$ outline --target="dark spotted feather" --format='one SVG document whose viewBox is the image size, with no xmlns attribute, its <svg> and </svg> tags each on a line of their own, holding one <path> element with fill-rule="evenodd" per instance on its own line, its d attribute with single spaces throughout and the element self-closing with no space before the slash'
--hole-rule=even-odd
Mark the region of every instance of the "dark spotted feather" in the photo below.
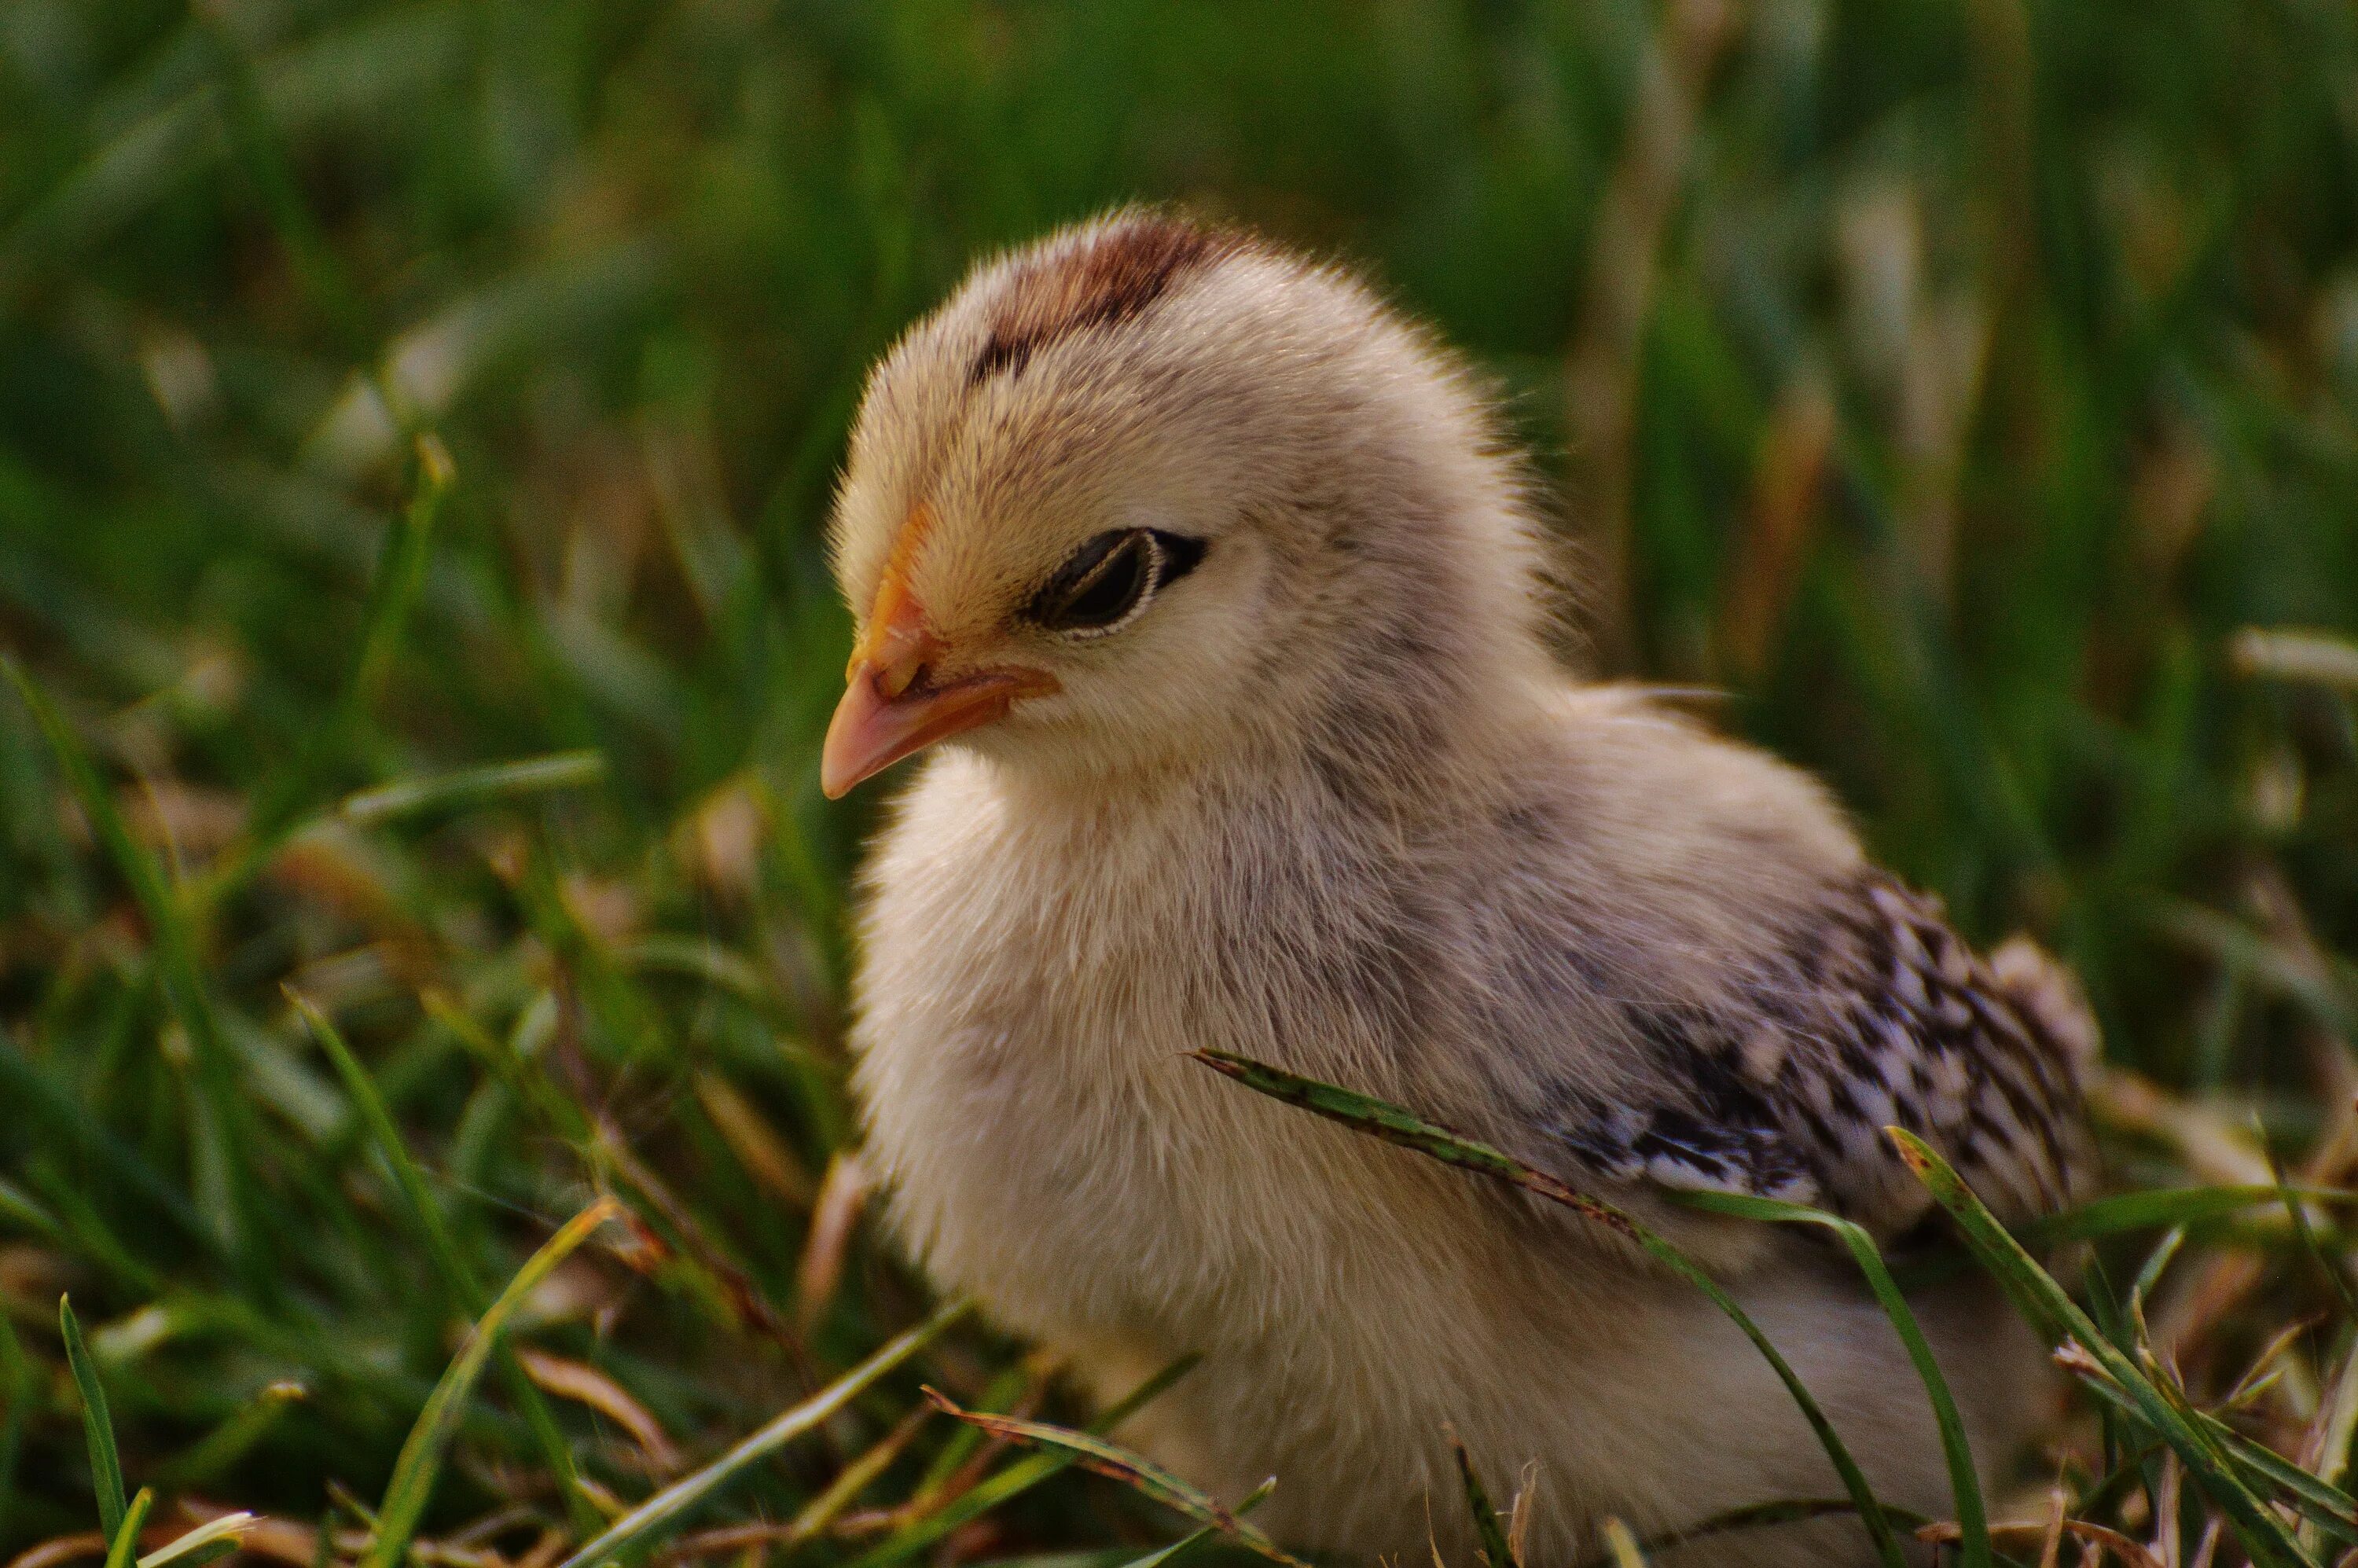
<svg viewBox="0 0 2358 1568">
<path fill-rule="evenodd" d="M 2093 1026 L 2068 978 L 2032 946 L 2017 941 L 1984 961 L 1949 930 L 1936 902 L 1871 869 L 1828 889 L 1813 916 L 1726 995 L 1695 1005 L 1624 1004 L 1624 1016 L 1669 1088 L 1656 1104 L 1613 1103 L 1568 1088 L 1552 1097 L 1543 1130 L 1582 1166 L 1604 1179 L 1769 1196 L 1823 1206 L 1887 1236 L 1907 1229 L 1928 1207 L 1927 1195 L 1899 1162 L 1883 1129 L 1898 1124 L 1939 1148 L 2002 1217 L 2019 1219 L 2069 1202 L 2084 1163 L 2079 1077 L 2096 1048 Z"/>
</svg>

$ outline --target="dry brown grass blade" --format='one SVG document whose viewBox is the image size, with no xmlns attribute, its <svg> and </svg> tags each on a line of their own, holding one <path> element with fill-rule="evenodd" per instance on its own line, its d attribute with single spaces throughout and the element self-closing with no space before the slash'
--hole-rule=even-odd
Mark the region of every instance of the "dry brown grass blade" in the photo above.
<svg viewBox="0 0 2358 1568">
<path fill-rule="evenodd" d="M 1721 613 L 1720 644 L 1731 672 L 1753 679 L 1765 671 L 1816 534 L 1828 467 L 1838 427 L 1832 395 L 1823 376 L 1807 368 L 1783 391 L 1755 457 L 1749 497 Z"/>
<path fill-rule="evenodd" d="M 1581 319 L 1565 371 L 1567 434 L 1577 490 L 1588 502 L 1595 571 L 1589 596 L 1598 652 L 1609 667 L 1628 668 L 1633 658 L 1629 576 L 1634 427 L 1640 351 L 1665 239 L 1686 174 L 1698 110 L 1714 65 L 1737 28 L 1738 9 L 1726 0 L 1672 0 L 1643 56 L 1621 156 L 1598 200 Z"/>
<path fill-rule="evenodd" d="M 54 1568 L 58 1565 L 88 1557 L 104 1558 L 110 1542 L 100 1531 L 91 1530 L 61 1535 L 36 1543 L 11 1560 L 6 1568 Z"/>
<path fill-rule="evenodd" d="M 2061 1548 L 2063 1538 L 2069 1500 L 2060 1479 L 2049 1492 L 2050 1510 L 2046 1533 L 2040 1544 L 2039 1568 L 2058 1568 Z"/>
<path fill-rule="evenodd" d="M 594 1131 L 596 1152 L 626 1184 L 632 1195 L 648 1205 L 669 1229 L 683 1254 L 710 1277 L 722 1292 L 740 1324 L 767 1336 L 785 1349 L 807 1380 L 805 1345 L 794 1326 L 773 1308 L 756 1281 L 708 1231 L 693 1212 L 673 1194 L 668 1184 L 638 1157 L 621 1128 L 601 1118 Z"/>
<path fill-rule="evenodd" d="M 1528 1461 L 1518 1477 L 1518 1489 L 1509 1506 L 1508 1517 L 1508 1544 L 1510 1556 L 1518 1563 L 1529 1563 L 1527 1541 L 1531 1519 L 1536 1512 L 1539 1475 L 1538 1461 Z"/>
<path fill-rule="evenodd" d="M 886 1434 L 842 1469 L 826 1489 L 809 1502 L 787 1527 L 793 1542 L 807 1541 L 828 1530 L 851 1504 L 904 1452 L 933 1413 L 929 1405 L 914 1406 Z"/>
<path fill-rule="evenodd" d="M 2180 1548 L 2180 1510 L 2183 1484 L 2183 1467 L 2177 1454 L 2171 1452 L 2163 1454 L 2161 1480 L 2155 1509 L 2155 1535 L 2154 1551 L 2164 1568 L 2181 1568 Z M 2154 1358 L 2147 1355 L 2145 1358 L 2152 1370 Z"/>
<path fill-rule="evenodd" d="M 2235 1117 L 2166 1089 L 2136 1073 L 2109 1067 L 2095 1076 L 2088 1087 L 2089 1108 L 2099 1121 L 2121 1131 L 2149 1137 L 2169 1146 L 2193 1176 L 2207 1184 L 2268 1186 L 2276 1181 L 2264 1152 L 2255 1144 L 2247 1127 Z"/>
<path fill-rule="evenodd" d="M 2119 1531 L 2087 1520 L 2066 1519 L 2061 1522 L 2061 1533 L 2111 1555 L 2124 1568 L 2169 1568 L 2163 1560 L 2145 1546 Z M 2052 1520 L 1993 1521 L 1989 1528 L 1994 1538 L 2027 1543 L 2040 1543 L 2046 1540 Z M 1923 1526 L 1915 1532 L 1918 1540 L 1928 1544 L 1942 1545 L 1954 1544 L 1961 1537 L 1954 1522 L 1942 1521 Z"/>
<path fill-rule="evenodd" d="M 688 1563 L 732 1553 L 752 1553 L 764 1558 L 769 1551 L 791 1548 L 806 1538 L 791 1523 L 757 1522 L 720 1527 L 687 1535 L 662 1552 L 657 1560 L 665 1563 Z"/>
<path fill-rule="evenodd" d="M 532 1381 L 547 1392 L 593 1409 L 622 1427 L 639 1447 L 649 1466 L 657 1476 L 669 1476 L 680 1468 L 681 1455 L 654 1417 L 640 1402 L 603 1373 L 587 1364 L 521 1346 L 514 1352 Z"/>
<path fill-rule="evenodd" d="M 2230 660 L 2239 674 L 2319 684 L 2358 691 L 2358 644 L 2339 634 L 2304 629 L 2245 627 L 2230 641 Z"/>
<path fill-rule="evenodd" d="M 8 1561 L 5 1568 L 55 1568 L 88 1558 L 106 1559 L 110 1543 L 99 1531 L 78 1531 L 54 1537 L 37 1542 Z M 189 1532 L 173 1524 L 159 1522 L 146 1525 L 139 1530 L 139 1542 L 144 1553 L 153 1553 Z M 254 1538 L 261 1524 L 268 1521 L 253 1521 L 232 1532 L 242 1550 L 262 1549 L 265 1544 Z M 242 1512 L 211 1509 L 196 1520 L 198 1529 L 220 1518 L 251 1519 Z M 312 1559 L 305 1558 L 305 1568 L 309 1568 Z"/>
<path fill-rule="evenodd" d="M 553 1526 L 543 1529 L 532 1546 L 514 1561 L 514 1568 L 552 1568 L 569 1543 L 569 1537 Z"/>
<path fill-rule="evenodd" d="M 929 1385 L 922 1391 L 940 1411 L 992 1436 L 1027 1447 L 1048 1450 L 1087 1471 L 1126 1485 L 1223 1535 L 1282 1568 L 1308 1568 L 1265 1535 L 1199 1489 L 1162 1466 L 1098 1435 L 1019 1418 L 967 1411 Z"/>
<path fill-rule="evenodd" d="M 1635 1536 L 1625 1522 L 1617 1517 L 1608 1516 L 1602 1521 L 1601 1533 L 1613 1568 L 1646 1568 L 1646 1559 Z"/>
<path fill-rule="evenodd" d="M 835 1154 L 820 1186 L 805 1249 L 797 1269 L 797 1318 L 806 1337 L 814 1333 L 825 1318 L 841 1283 L 849 1244 L 865 1201 L 867 1187 L 866 1174 L 856 1154 L 845 1150 Z"/>
<path fill-rule="evenodd" d="M 263 1557 L 297 1568 L 311 1568 L 318 1562 L 319 1543 L 316 1528 L 297 1522 L 267 1515 L 257 1517 L 238 1540 L 241 1553 Z M 181 1511 L 200 1525 L 228 1511 L 184 1498 L 180 1504 Z"/>
<path fill-rule="evenodd" d="M 795 1212 L 808 1212 L 816 1197 L 815 1183 L 788 1146 L 743 1093 L 719 1073 L 708 1070 L 696 1075 L 695 1088 L 698 1101 L 733 1153 L 767 1195 Z"/>
</svg>

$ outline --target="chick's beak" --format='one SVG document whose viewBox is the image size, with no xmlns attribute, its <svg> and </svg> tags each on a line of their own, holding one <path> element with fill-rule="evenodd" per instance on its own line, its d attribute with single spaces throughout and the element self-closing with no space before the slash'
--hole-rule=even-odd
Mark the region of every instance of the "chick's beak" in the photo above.
<svg viewBox="0 0 2358 1568">
<path fill-rule="evenodd" d="M 1018 698 L 1055 692 L 1058 683 L 1045 672 L 1018 667 L 986 668 L 946 679 L 936 675 L 946 648 L 926 625 L 922 611 L 894 576 L 888 576 L 847 671 L 847 689 L 831 720 L 821 754 L 821 786 L 828 799 L 839 798 L 865 779 L 933 742 L 1002 718 Z"/>
</svg>

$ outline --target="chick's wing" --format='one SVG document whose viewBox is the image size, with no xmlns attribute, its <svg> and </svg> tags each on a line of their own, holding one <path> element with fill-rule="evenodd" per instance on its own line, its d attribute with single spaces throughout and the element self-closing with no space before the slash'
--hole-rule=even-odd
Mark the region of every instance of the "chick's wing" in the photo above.
<svg viewBox="0 0 2358 1568">
<path fill-rule="evenodd" d="M 1885 1129 L 1903 1127 L 1939 1149 L 2002 1218 L 2023 1219 L 2069 1202 L 2085 1164 L 2078 1076 L 2096 1049 L 2094 1027 L 2069 979 L 2027 941 L 2010 944 L 1985 961 L 1948 928 L 1937 903 L 1870 869 L 1833 883 L 1801 926 L 1709 1000 L 1624 1001 L 1630 1045 L 1649 1058 L 1648 1092 L 1603 1096 L 1571 1086 L 1552 1090 L 1534 1114 L 1540 1141 L 1568 1157 L 1573 1174 L 1677 1189 L 1757 1195 L 1822 1206 L 1887 1236 L 1905 1230 L 1926 1212 L 1930 1197 L 1899 1162 Z"/>
</svg>

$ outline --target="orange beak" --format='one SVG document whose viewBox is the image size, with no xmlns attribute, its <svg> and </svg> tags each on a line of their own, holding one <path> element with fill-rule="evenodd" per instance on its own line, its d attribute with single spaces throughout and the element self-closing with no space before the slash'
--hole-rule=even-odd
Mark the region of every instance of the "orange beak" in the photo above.
<svg viewBox="0 0 2358 1568">
<path fill-rule="evenodd" d="M 939 740 L 1003 718 L 1016 699 L 1056 691 L 1057 682 L 1044 672 L 1014 667 L 986 669 L 943 681 L 935 675 L 946 648 L 926 626 L 921 609 L 907 592 L 901 572 L 888 568 L 866 627 L 847 670 L 847 689 L 833 717 L 821 754 L 821 786 L 828 799 L 839 798 L 863 780 Z"/>
</svg>

